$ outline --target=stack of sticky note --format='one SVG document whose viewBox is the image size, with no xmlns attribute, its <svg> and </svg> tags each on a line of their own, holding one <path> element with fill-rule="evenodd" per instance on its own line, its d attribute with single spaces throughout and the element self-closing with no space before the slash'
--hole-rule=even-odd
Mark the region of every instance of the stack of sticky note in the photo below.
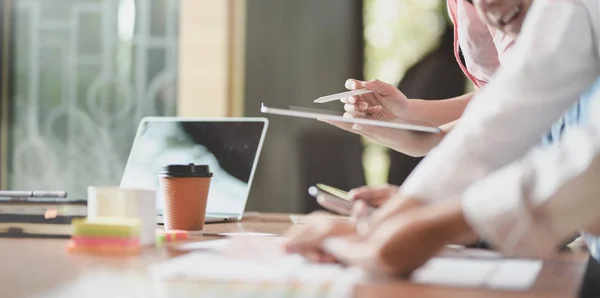
<svg viewBox="0 0 600 298">
<path fill-rule="evenodd" d="M 166 230 L 161 231 L 157 231 L 156 236 L 156 242 L 157 244 L 161 244 L 179 241 L 186 240 L 188 239 L 188 235 L 186 231 L 182 230 Z"/>
<path fill-rule="evenodd" d="M 68 243 L 67 250 L 72 253 L 77 253 L 79 252 L 97 254 L 120 255 L 129 255 L 139 253 L 141 250 L 140 242 L 141 222 L 139 219 L 131 218 L 116 218 L 99 217 L 92 219 L 74 219 L 72 222 L 73 229 L 71 238 Z"/>
</svg>

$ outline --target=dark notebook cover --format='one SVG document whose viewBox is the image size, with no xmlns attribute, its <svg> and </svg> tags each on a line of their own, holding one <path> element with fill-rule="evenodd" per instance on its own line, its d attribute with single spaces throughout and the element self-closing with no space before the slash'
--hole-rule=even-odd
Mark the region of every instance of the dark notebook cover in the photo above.
<svg viewBox="0 0 600 298">
<path fill-rule="evenodd" d="M 29 238 L 70 238 L 71 234 L 71 221 L 76 218 L 84 218 L 87 214 L 87 200 L 55 199 L 23 198 L 18 199 L 0 198 L 0 237 Z"/>
</svg>

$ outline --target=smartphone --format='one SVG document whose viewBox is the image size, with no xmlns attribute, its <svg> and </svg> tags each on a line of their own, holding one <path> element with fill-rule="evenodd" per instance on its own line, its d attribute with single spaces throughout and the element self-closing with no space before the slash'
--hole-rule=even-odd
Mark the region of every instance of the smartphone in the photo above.
<svg viewBox="0 0 600 298">
<path fill-rule="evenodd" d="M 348 196 L 348 192 L 327 185 L 321 184 L 316 184 L 315 186 L 311 186 L 308 191 L 310 195 L 316 198 L 319 205 L 331 211 L 344 215 L 350 215 L 352 210 L 353 204 L 352 200 Z"/>
</svg>

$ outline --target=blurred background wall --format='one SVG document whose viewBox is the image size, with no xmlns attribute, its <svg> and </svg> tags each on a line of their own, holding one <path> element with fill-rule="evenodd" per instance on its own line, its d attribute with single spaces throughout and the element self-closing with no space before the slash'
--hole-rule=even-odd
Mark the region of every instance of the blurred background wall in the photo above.
<svg viewBox="0 0 600 298">
<path fill-rule="evenodd" d="M 346 78 L 361 78 L 364 54 L 362 32 L 362 1 L 332 0 L 325 1 L 315 0 L 296 1 L 263 0 L 247 2 L 245 109 L 247 115 L 260 116 L 259 110 L 261 102 L 283 106 L 310 106 L 313 99 L 325 94 L 343 91 Z M 252 193 L 251 209 L 275 211 L 300 211 L 317 208 L 315 203 L 308 197 L 307 190 L 310 184 L 322 182 L 346 189 L 364 184 L 364 176 L 361 161 L 361 145 L 359 137 L 339 130 L 321 122 L 285 117 L 270 117 L 271 124 Z M 340 109 L 340 105 L 333 104 L 322 108 Z"/>
<path fill-rule="evenodd" d="M 281 106 L 297 105 L 308 106 L 317 96 L 343 91 L 346 78 L 369 79 L 378 78 L 399 86 L 410 97 L 434 100 L 459 95 L 467 85 L 452 55 L 452 28 L 446 17 L 445 2 L 441 0 L 302 0 L 0 0 L 2 70 L 1 75 L 0 186 L 5 189 L 66 189 L 73 197 L 84 197 L 87 185 L 115 185 L 119 183 L 138 122 L 143 116 L 258 116 L 261 101 Z M 401 183 L 419 160 L 395 153 L 354 135 L 315 121 L 273 116 L 251 193 L 248 210 L 291 212 L 307 212 L 318 208 L 306 192 L 309 185 L 319 182 L 347 189 L 367 184 Z M 341 105 L 332 103 L 324 108 L 341 110 Z"/>
</svg>

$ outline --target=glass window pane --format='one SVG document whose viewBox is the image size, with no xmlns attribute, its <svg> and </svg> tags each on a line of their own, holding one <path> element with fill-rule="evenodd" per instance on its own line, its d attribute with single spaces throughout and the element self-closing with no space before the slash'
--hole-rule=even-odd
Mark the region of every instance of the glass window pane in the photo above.
<svg viewBox="0 0 600 298">
<path fill-rule="evenodd" d="M 11 34 L 13 66 L 9 75 L 13 83 L 10 98 L 12 124 L 10 128 L 9 185 L 10 189 L 57 189 L 69 191 L 71 197 L 85 197 L 87 185 L 118 185 L 120 181 L 138 123 L 145 116 L 174 115 L 176 110 L 176 90 L 179 0 L 29 0 L 13 2 L 12 13 L 13 25 Z"/>
</svg>

